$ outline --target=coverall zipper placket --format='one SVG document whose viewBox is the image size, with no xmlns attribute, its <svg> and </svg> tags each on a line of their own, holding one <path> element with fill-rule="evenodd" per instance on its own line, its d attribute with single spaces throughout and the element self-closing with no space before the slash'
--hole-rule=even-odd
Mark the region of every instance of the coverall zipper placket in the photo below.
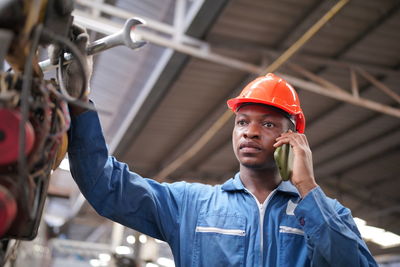
<svg viewBox="0 0 400 267">
<path fill-rule="evenodd" d="M 261 204 L 258 200 L 249 190 L 245 189 L 245 191 L 249 193 L 254 199 L 257 205 L 259 213 L 260 233 L 260 266 L 263 266 L 263 224 L 265 212 L 268 204 L 273 195 L 275 194 L 276 190 L 276 189 L 271 192 L 267 197 L 263 204 Z"/>
</svg>

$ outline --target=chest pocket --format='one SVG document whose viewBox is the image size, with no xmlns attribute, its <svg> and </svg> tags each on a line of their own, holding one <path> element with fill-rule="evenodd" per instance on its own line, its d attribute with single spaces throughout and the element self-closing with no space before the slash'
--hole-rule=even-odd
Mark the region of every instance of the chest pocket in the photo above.
<svg viewBox="0 0 400 267">
<path fill-rule="evenodd" d="M 282 223 L 279 227 L 279 260 L 280 266 L 310 266 L 309 260 L 307 256 L 307 250 L 305 234 L 294 215 L 287 215 L 282 217 Z"/>
<path fill-rule="evenodd" d="M 206 267 L 211 266 L 244 266 L 245 241 L 246 235 L 246 220 L 244 216 L 236 215 L 216 215 L 204 214 L 199 216 L 199 217 L 195 231 L 195 235 L 193 257 L 192 265 L 197 267 L 202 266 Z"/>
</svg>

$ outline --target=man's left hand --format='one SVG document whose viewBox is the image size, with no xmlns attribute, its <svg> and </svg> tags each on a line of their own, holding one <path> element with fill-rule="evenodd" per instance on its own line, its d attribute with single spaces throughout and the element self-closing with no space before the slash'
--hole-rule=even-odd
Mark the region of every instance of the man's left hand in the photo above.
<svg viewBox="0 0 400 267">
<path fill-rule="evenodd" d="M 291 181 L 296 187 L 300 194 L 302 198 L 310 191 L 314 188 L 318 186 L 315 181 L 313 168 L 312 157 L 312 153 L 309 146 L 306 136 L 304 134 L 296 133 L 290 130 L 282 134 L 276 140 L 274 147 L 278 147 L 284 144 L 290 144 L 293 150 L 294 155 L 293 170 Z"/>
</svg>

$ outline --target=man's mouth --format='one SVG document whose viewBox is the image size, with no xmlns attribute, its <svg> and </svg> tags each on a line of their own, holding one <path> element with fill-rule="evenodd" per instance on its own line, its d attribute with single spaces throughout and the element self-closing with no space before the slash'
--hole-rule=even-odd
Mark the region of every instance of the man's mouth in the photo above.
<svg viewBox="0 0 400 267">
<path fill-rule="evenodd" d="M 256 143 L 252 142 L 247 142 L 240 144 L 239 149 L 241 152 L 246 153 L 253 153 L 261 151 L 261 147 Z"/>
</svg>

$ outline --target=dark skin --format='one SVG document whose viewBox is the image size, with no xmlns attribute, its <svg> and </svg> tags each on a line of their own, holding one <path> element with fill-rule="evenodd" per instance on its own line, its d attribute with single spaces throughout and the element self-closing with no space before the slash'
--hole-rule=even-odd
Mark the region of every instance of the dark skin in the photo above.
<svg viewBox="0 0 400 267">
<path fill-rule="evenodd" d="M 240 164 L 240 177 L 245 187 L 257 198 L 260 203 L 263 203 L 269 194 L 279 185 L 280 181 L 273 156 L 275 148 L 280 146 L 286 143 L 292 145 L 294 156 L 293 173 L 291 181 L 298 190 L 302 198 L 311 190 L 317 186 L 314 176 L 312 162 L 312 155 L 305 135 L 288 130 L 290 126 L 290 121 L 280 113 L 266 105 L 250 104 L 242 107 L 236 112 L 235 125 L 232 136 L 233 148 L 236 156 Z"/>
</svg>

